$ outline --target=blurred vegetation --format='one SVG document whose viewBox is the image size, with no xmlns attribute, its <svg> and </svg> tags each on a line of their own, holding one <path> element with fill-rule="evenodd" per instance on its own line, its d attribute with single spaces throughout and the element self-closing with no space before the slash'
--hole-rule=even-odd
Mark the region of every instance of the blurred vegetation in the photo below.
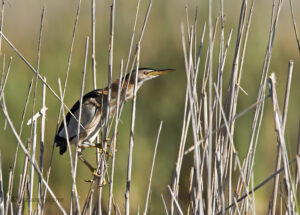
<svg viewBox="0 0 300 215">
<path fill-rule="evenodd" d="M 187 7 L 190 21 L 194 21 L 195 11 L 198 7 L 198 33 L 202 32 L 202 26 L 207 20 L 207 1 L 177 0 L 158 1 L 154 0 L 141 47 L 141 66 L 157 68 L 175 68 L 176 72 L 147 83 L 138 93 L 136 123 L 136 131 L 134 152 L 131 201 L 133 208 L 143 207 L 146 195 L 145 188 L 148 183 L 155 141 L 160 120 L 164 120 L 153 178 L 151 205 L 151 214 L 157 214 L 164 210 L 160 194 L 169 199 L 168 186 L 171 182 L 171 177 L 175 164 L 180 138 L 186 83 L 180 28 L 182 23 L 186 22 L 185 7 Z M 58 77 L 64 82 L 77 4 L 77 1 L 65 0 L 38 1 L 34 0 L 16 0 L 7 2 L 5 10 L 3 33 L 35 67 L 42 6 L 46 8 L 46 20 L 43 32 L 40 67 L 40 73 L 47 78 L 47 82 L 58 92 Z M 300 100 L 299 94 L 300 90 L 299 55 L 293 29 L 288 1 L 285 1 L 275 40 L 270 71 L 276 73 L 279 101 L 283 101 L 284 90 L 289 60 L 294 59 L 294 71 L 286 133 L 287 146 L 290 154 L 294 156 L 297 140 Z M 238 112 L 255 102 L 264 56 L 266 52 L 272 1 L 255 1 L 253 18 L 250 30 L 241 87 L 246 91 L 248 95 L 241 93 L 239 99 Z M 5 92 L 9 113 L 18 129 L 29 83 L 35 76 L 3 40 L 2 49 L 1 64 L 5 53 L 5 63 L 12 55 L 13 61 Z M 90 1 L 82 1 L 69 78 L 65 99 L 65 103 L 70 107 L 80 96 L 81 75 L 83 69 L 85 37 L 91 34 L 90 13 Z M 259 141 L 255 166 L 255 182 L 260 182 L 272 173 L 275 167 L 276 139 L 272 109 L 272 105 L 269 100 L 266 104 L 261 134 Z M 114 79 L 118 77 L 121 58 L 127 60 L 137 1 L 116 1 L 115 41 L 113 74 Z M 96 1 L 96 41 L 97 87 L 101 88 L 107 86 L 109 14 L 111 1 Z M 115 182 L 115 200 L 123 211 L 129 137 L 130 115 L 131 105 L 126 104 L 119 128 L 116 163 Z M 63 198 L 63 206 L 69 207 L 69 195 L 71 188 L 71 179 L 69 159 L 67 155 L 60 156 L 55 148 L 50 184 L 59 198 Z M 224 88 L 227 87 L 231 68 L 240 8 L 240 1 L 228 0 L 224 6 L 225 18 L 225 39 L 227 39 L 230 28 L 234 28 L 224 75 Z M 0 149 L 2 156 L 4 180 L 4 188 L 7 188 L 8 170 L 12 165 L 17 142 L 9 128 L 5 128 L 4 115 L 0 111 Z M 57 121 L 60 103 L 48 90 L 46 104 L 48 108 L 46 126 L 45 164 L 48 168 Z M 245 155 L 248 144 L 253 111 L 237 121 L 235 143 L 241 158 Z M 86 197 L 89 185 L 83 181 L 90 178 L 90 171 L 79 162 L 78 187 L 82 202 Z M 256 205 L 258 214 L 266 212 L 271 186 L 267 186 L 257 192 L 256 197 L 257 201 Z M 188 190 L 190 163 L 193 159 L 192 155 L 184 158 L 183 169 L 182 190 Z M 88 62 L 85 93 L 93 89 L 92 80 L 91 57 Z M 148 1 L 141 1 L 138 26 L 138 33 L 142 24 Z M 14 189 L 17 189 L 18 175 L 23 167 L 23 152 L 19 156 Z M 95 151 L 88 148 L 85 152 L 89 160 L 95 160 Z M 30 126 L 24 126 L 23 141 L 26 142 L 30 132 Z M 219 3 L 214 2 L 214 18 L 219 15 Z M 46 211 L 48 215 L 58 209 L 49 205 Z M 187 194 L 182 192 L 180 196 L 184 205 Z M 300 3 L 295 1 L 295 11 L 300 11 Z M 297 24 L 300 25 L 300 15 L 295 12 Z M 206 52 L 208 35 L 206 34 L 204 47 Z M 29 119 L 32 113 L 28 110 L 25 120 Z M 38 94 L 41 94 L 41 83 L 38 83 Z M 104 192 L 108 192 L 108 187 L 104 187 Z M 218 49 L 218 41 L 214 47 Z M 40 106 L 39 99 L 36 107 Z"/>
</svg>

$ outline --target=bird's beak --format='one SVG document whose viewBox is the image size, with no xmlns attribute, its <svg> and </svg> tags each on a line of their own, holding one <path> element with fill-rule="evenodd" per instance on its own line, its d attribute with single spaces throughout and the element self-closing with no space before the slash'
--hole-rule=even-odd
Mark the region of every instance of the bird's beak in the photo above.
<svg viewBox="0 0 300 215">
<path fill-rule="evenodd" d="M 147 76 L 151 77 L 156 76 L 157 76 L 168 73 L 176 70 L 174 69 L 163 69 L 161 70 L 155 70 L 148 73 Z"/>
</svg>

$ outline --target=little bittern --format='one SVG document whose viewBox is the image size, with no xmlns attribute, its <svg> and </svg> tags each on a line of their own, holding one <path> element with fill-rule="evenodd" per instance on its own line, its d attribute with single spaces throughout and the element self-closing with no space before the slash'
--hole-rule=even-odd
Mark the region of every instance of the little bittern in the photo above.
<svg viewBox="0 0 300 215">
<path fill-rule="evenodd" d="M 77 138 L 78 132 L 78 122 L 80 106 L 80 101 L 77 101 L 66 116 L 66 122 L 68 135 L 70 144 L 74 144 L 78 140 L 79 157 L 89 168 L 96 176 L 96 169 L 91 166 L 83 157 L 81 153 L 84 148 L 100 145 L 93 143 L 96 138 L 98 133 L 105 121 L 107 111 L 108 93 L 108 86 L 107 88 L 94 90 L 83 96 L 82 102 L 79 138 Z M 128 73 L 121 81 L 120 99 L 125 98 L 125 102 L 133 98 L 135 78 L 136 74 L 135 69 L 132 73 Z M 146 68 L 139 68 L 137 75 L 137 90 L 142 86 L 144 82 L 169 72 L 173 69 L 168 69 L 158 70 Z M 67 139 L 66 129 L 63 120 L 55 137 L 56 146 L 60 148 L 60 154 L 63 154 L 67 148 Z M 117 80 L 111 84 L 111 97 L 109 107 L 110 112 L 109 117 L 113 115 L 116 109 L 117 100 L 119 85 L 119 80 Z"/>
</svg>

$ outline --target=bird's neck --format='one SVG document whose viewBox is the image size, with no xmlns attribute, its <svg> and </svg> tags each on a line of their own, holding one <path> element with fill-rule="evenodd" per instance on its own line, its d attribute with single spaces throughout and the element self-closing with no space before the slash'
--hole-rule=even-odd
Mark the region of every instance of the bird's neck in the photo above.
<svg viewBox="0 0 300 215">
<path fill-rule="evenodd" d="M 122 80 L 123 83 L 121 83 L 121 92 L 120 99 L 122 99 L 126 91 L 126 95 L 125 99 L 128 100 L 129 100 L 133 98 L 134 88 L 134 82 L 131 80 L 129 81 L 125 79 L 126 80 Z M 120 80 L 116 80 L 116 81 L 112 83 L 111 88 L 111 98 L 113 99 L 117 99 L 119 88 L 120 83 L 119 85 Z M 137 82 L 137 90 L 141 87 L 142 83 Z"/>
</svg>

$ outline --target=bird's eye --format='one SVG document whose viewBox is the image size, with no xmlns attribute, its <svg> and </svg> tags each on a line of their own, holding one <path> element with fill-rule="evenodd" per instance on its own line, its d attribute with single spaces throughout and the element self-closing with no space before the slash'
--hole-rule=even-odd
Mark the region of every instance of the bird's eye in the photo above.
<svg viewBox="0 0 300 215">
<path fill-rule="evenodd" d="M 145 75 L 147 75 L 147 72 L 145 71 L 142 73 Z"/>
</svg>

